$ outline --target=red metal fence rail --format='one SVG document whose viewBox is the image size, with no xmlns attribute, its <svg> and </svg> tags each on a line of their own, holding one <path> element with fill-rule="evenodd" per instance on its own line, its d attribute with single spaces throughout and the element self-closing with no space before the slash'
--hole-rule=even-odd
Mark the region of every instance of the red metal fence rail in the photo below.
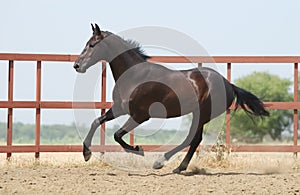
<svg viewBox="0 0 300 195">
<path fill-rule="evenodd" d="M 4 61 L 8 61 L 8 99 L 5 101 L 0 101 L 0 108 L 4 108 L 8 110 L 7 127 L 7 144 L 0 147 L 0 153 L 6 153 L 8 158 L 14 153 L 29 152 L 34 152 L 37 159 L 39 156 L 40 152 L 82 152 L 82 145 L 40 145 L 40 138 L 41 109 L 82 109 L 90 108 L 101 109 L 102 115 L 106 109 L 111 108 L 111 102 L 106 102 L 106 63 L 102 61 L 102 77 L 101 100 L 98 102 L 82 102 L 60 101 L 43 101 L 41 98 L 41 76 L 42 62 L 48 61 L 65 62 L 74 62 L 78 55 L 35 54 L 22 54 L 0 53 L 0 60 Z M 231 145 L 230 138 L 230 109 L 226 113 L 226 143 L 233 151 L 240 152 L 291 152 L 295 153 L 300 152 L 300 147 L 298 144 L 298 109 L 300 109 L 300 104 L 298 101 L 298 64 L 300 61 L 300 56 L 217 56 L 213 57 L 193 56 L 186 57 L 176 56 L 153 56 L 150 61 L 165 63 L 198 63 L 200 67 L 202 63 L 223 63 L 227 64 L 227 79 L 231 81 L 231 67 L 232 63 L 289 63 L 294 64 L 294 102 L 265 102 L 268 109 L 293 110 L 294 129 L 293 134 L 293 145 L 243 145 L 237 146 Z M 36 61 L 36 99 L 32 101 L 16 101 L 13 99 L 14 65 L 15 61 Z M 36 110 L 35 117 L 35 145 L 13 145 L 12 141 L 13 111 L 14 108 L 33 108 Z M 105 125 L 101 125 L 101 136 L 99 145 L 92 146 L 92 151 L 102 152 L 117 151 L 122 151 L 120 146 L 105 144 Z M 143 145 L 144 151 L 165 151 L 174 147 L 174 145 Z M 134 144 L 134 133 L 130 134 L 130 144 Z"/>
</svg>

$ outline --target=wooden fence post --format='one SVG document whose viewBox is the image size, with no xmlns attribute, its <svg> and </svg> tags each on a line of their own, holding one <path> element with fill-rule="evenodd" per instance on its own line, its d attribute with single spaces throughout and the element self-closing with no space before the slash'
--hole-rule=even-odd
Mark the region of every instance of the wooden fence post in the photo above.
<svg viewBox="0 0 300 195">
<path fill-rule="evenodd" d="M 37 104 L 36 111 L 36 116 L 35 133 L 35 145 L 36 147 L 35 158 L 39 158 L 39 154 L 40 138 L 40 130 L 41 112 L 40 104 L 41 98 L 41 61 L 37 61 L 36 76 L 36 106 Z"/>
<path fill-rule="evenodd" d="M 298 102 L 298 63 L 294 63 L 294 102 Z M 298 114 L 298 110 L 296 109 L 294 109 L 294 120 L 293 118 L 294 124 L 294 136 L 293 138 L 294 142 L 294 146 L 297 146 L 298 144 L 298 119 L 299 121 Z M 294 155 L 297 156 L 297 152 L 294 152 Z"/>
<path fill-rule="evenodd" d="M 14 73 L 14 61 L 10 60 L 9 61 L 8 86 L 8 102 L 11 103 L 13 102 L 13 91 Z M 7 129 L 7 146 L 12 146 L 12 137 L 13 119 L 13 108 L 9 106 L 8 111 Z M 7 154 L 7 159 L 11 159 L 10 158 L 12 154 L 13 153 L 9 152 Z"/>
<path fill-rule="evenodd" d="M 230 110 L 229 108 L 226 112 L 226 144 L 229 148 L 230 146 Z M 231 63 L 227 63 L 227 79 L 230 83 L 231 81 Z"/>
</svg>

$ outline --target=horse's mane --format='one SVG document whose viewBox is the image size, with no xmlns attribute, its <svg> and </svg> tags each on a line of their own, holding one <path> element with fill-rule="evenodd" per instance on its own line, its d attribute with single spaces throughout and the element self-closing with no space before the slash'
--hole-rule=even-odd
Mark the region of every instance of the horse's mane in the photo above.
<svg viewBox="0 0 300 195">
<path fill-rule="evenodd" d="M 152 58 L 150 56 L 146 55 L 144 50 L 142 48 L 141 44 L 138 42 L 134 40 L 130 39 L 124 40 L 126 39 L 122 38 L 119 36 L 115 34 L 108 31 L 101 31 L 107 34 L 105 35 L 113 35 L 121 39 L 122 40 L 127 44 L 128 48 L 132 48 L 131 50 L 135 51 L 138 54 L 145 60 L 150 59 L 148 58 Z"/>
<path fill-rule="evenodd" d="M 129 40 L 125 40 L 125 42 L 130 46 L 128 47 L 133 48 L 133 50 L 137 53 L 145 60 L 149 59 L 151 57 L 147 55 L 146 55 L 144 50 L 142 48 L 140 43 L 134 40 L 130 39 Z"/>
</svg>

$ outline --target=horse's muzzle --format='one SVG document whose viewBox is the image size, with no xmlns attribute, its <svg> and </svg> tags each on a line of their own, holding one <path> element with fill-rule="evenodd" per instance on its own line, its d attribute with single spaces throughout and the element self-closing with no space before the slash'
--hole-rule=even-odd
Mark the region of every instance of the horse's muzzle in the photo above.
<svg viewBox="0 0 300 195">
<path fill-rule="evenodd" d="M 73 68 L 77 70 L 79 68 L 79 64 L 77 63 L 75 63 L 73 67 L 75 67 Z"/>
<path fill-rule="evenodd" d="M 85 73 L 86 71 L 86 69 L 85 69 L 81 67 L 80 67 L 79 63 L 75 62 L 75 64 L 73 66 L 76 71 L 76 72 L 81 73 Z"/>
</svg>

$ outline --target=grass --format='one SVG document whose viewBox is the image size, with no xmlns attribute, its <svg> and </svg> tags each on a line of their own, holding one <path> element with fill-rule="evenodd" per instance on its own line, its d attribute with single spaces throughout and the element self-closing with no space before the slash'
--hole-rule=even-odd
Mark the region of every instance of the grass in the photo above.
<svg viewBox="0 0 300 195">
<path fill-rule="evenodd" d="M 94 153 L 92 159 L 88 162 L 84 162 L 83 158 L 81 153 L 41 153 L 39 161 L 34 158 L 34 153 L 14 153 L 9 161 L 6 161 L 6 154 L 0 154 L 0 168 L 51 168 L 83 168 L 87 169 L 111 167 L 128 171 L 152 171 L 152 165 L 156 159 L 164 153 L 146 152 L 144 157 L 134 155 L 123 152 L 114 152 L 101 155 L 98 153 Z M 225 151 L 222 155 L 215 152 L 207 152 L 203 155 L 195 154 L 188 168 L 194 172 L 202 173 L 206 171 L 227 171 L 250 172 L 258 172 L 268 174 L 275 173 L 296 172 L 300 172 L 300 158 L 295 158 L 292 153 L 229 153 Z M 186 153 L 179 153 L 166 164 L 166 170 L 174 169 L 180 164 Z"/>
<path fill-rule="evenodd" d="M 16 153 L 18 154 L 13 154 L 11 158 L 9 160 L 5 160 L 6 156 L 6 154 L 4 154 L 0 155 L 0 168 L 31 168 L 46 167 L 50 168 L 75 167 L 102 167 L 109 166 L 108 164 L 101 161 L 100 162 L 98 158 L 94 158 L 87 162 L 84 161 L 82 155 L 78 153 L 41 153 L 40 159 L 35 159 L 34 154 L 32 153 Z"/>
<path fill-rule="evenodd" d="M 298 156 L 298 161 L 296 158 L 295 160 L 295 164 L 294 162 L 293 168 L 295 171 L 300 172 L 300 161 Z"/>
<path fill-rule="evenodd" d="M 224 171 L 232 171 L 253 172 L 257 172 L 267 174 L 283 173 L 292 172 L 300 172 L 300 161 L 299 157 L 295 158 L 292 153 L 231 153 L 221 160 L 217 160 L 214 153 L 209 153 L 204 156 L 200 157 L 201 156 L 197 156 L 192 161 L 191 165 L 192 170 L 198 170 L 203 169 L 207 170 Z"/>
</svg>

